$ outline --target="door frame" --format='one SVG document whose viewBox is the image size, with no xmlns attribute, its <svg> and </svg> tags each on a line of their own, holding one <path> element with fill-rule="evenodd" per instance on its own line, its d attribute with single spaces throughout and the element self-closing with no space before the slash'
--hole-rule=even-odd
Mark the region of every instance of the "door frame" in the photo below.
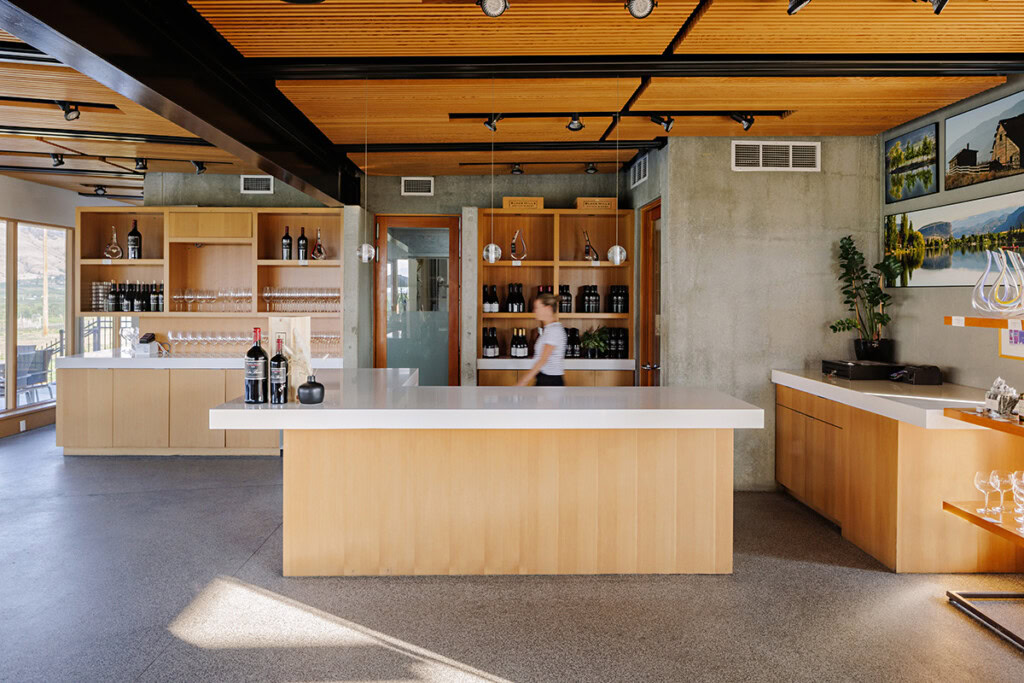
<svg viewBox="0 0 1024 683">
<path fill-rule="evenodd" d="M 653 369 L 643 369 L 644 361 L 654 355 L 655 326 L 656 322 L 651 293 L 655 285 L 654 278 L 655 270 L 652 257 L 653 253 L 653 221 L 661 218 L 661 198 L 659 197 L 640 208 L 641 237 L 640 300 L 640 319 L 639 342 L 637 357 L 637 366 L 638 386 L 660 386 L 660 374 L 657 385 L 653 383 L 655 370 L 660 372 L 660 365 Z"/>
<path fill-rule="evenodd" d="M 377 368 L 387 368 L 387 345 L 386 340 L 387 328 L 385 304 L 388 229 L 393 227 L 426 228 L 449 228 L 449 329 L 448 352 L 448 386 L 458 386 L 460 382 L 459 361 L 461 333 L 460 327 L 461 315 L 461 214 L 382 214 L 375 217 L 375 237 L 377 256 L 374 265 L 374 285 L 373 289 L 374 319 L 373 366 Z"/>
</svg>

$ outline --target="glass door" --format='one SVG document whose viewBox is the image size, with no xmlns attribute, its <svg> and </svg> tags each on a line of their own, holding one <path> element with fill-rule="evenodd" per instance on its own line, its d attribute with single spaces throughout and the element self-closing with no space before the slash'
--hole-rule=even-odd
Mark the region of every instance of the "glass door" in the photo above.
<svg viewBox="0 0 1024 683">
<path fill-rule="evenodd" d="M 458 384 L 458 234 L 459 218 L 447 216 L 379 216 L 378 220 L 380 256 L 377 266 L 375 365 L 381 367 L 419 369 L 419 385 L 437 386 Z"/>
<path fill-rule="evenodd" d="M 661 386 L 660 334 L 661 314 L 661 295 L 660 291 L 661 277 L 661 212 L 660 199 L 641 209 L 641 312 L 640 345 L 638 359 L 640 365 L 639 386 Z"/>
</svg>

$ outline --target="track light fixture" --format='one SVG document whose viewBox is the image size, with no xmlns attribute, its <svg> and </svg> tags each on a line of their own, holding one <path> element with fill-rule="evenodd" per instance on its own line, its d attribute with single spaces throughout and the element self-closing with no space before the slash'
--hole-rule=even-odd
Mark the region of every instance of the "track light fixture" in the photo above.
<svg viewBox="0 0 1024 683">
<path fill-rule="evenodd" d="M 191 161 L 191 162 L 195 168 L 196 175 L 203 175 L 206 171 L 206 167 L 205 162 L 201 161 Z"/>
<path fill-rule="evenodd" d="M 508 0 L 477 0 L 476 3 L 482 10 L 487 17 L 497 17 L 501 15 L 509 8 L 509 4 Z"/>
<path fill-rule="evenodd" d="M 594 162 L 588 162 L 584 171 L 588 174 L 595 174 L 598 172 L 598 168 Z"/>
<path fill-rule="evenodd" d="M 635 19 L 643 19 L 650 15 L 658 5 L 657 0 L 629 0 L 625 3 L 625 7 Z"/>
<path fill-rule="evenodd" d="M 789 0 L 787 14 L 792 15 L 799 11 L 808 4 L 811 0 Z"/>
<path fill-rule="evenodd" d="M 135 158 L 135 170 L 140 171 L 148 171 L 148 161 L 144 158 Z"/>
<path fill-rule="evenodd" d="M 940 14 L 943 9 L 946 5 L 948 0 L 931 0 L 933 10 L 936 15 Z"/>
<path fill-rule="evenodd" d="M 70 121 L 77 120 L 80 116 L 80 110 L 78 105 L 63 101 L 56 101 L 57 105 L 63 113 L 65 120 Z"/>
<path fill-rule="evenodd" d="M 650 118 L 651 121 L 660 125 L 663 127 L 666 133 L 670 133 L 674 125 L 674 118 L 671 116 L 664 116 L 652 115 Z"/>
<path fill-rule="evenodd" d="M 51 154 L 52 163 L 53 167 L 59 167 L 64 165 L 64 154 L 52 153 Z"/>
<path fill-rule="evenodd" d="M 497 128 L 497 123 L 503 118 L 503 114 L 492 114 L 487 119 L 484 124 L 487 129 L 492 132 L 496 132 Z"/>
<path fill-rule="evenodd" d="M 570 121 L 567 125 L 567 129 L 573 132 L 578 132 L 585 128 L 585 126 L 579 115 L 580 114 L 573 114 Z"/>
<path fill-rule="evenodd" d="M 753 125 L 755 120 L 753 116 L 748 115 L 734 114 L 729 115 L 731 119 L 742 125 L 744 131 L 748 131 Z"/>
<path fill-rule="evenodd" d="M 103 186 L 97 186 L 94 190 L 94 194 L 98 196 L 103 196 L 107 194 L 107 189 Z"/>
<path fill-rule="evenodd" d="M 524 173 L 521 163 L 512 163 L 511 174 L 513 175 L 523 175 Z"/>
</svg>

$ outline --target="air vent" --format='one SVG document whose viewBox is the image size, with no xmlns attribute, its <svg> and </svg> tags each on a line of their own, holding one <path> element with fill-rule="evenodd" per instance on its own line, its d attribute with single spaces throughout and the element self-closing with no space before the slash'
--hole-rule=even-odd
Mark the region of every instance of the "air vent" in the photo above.
<svg viewBox="0 0 1024 683">
<path fill-rule="evenodd" d="M 794 143 L 741 141 L 735 139 L 732 143 L 732 171 L 787 171 L 816 172 L 820 171 L 820 142 L 795 142 Z"/>
<path fill-rule="evenodd" d="M 401 196 L 434 196 L 434 177 L 402 177 Z"/>
<path fill-rule="evenodd" d="M 635 161 L 630 170 L 630 185 L 631 189 L 636 187 L 646 181 L 648 177 L 648 155 L 644 154 Z"/>
<path fill-rule="evenodd" d="M 240 178 L 240 190 L 242 194 L 274 194 L 274 180 L 272 176 L 266 175 L 242 175 Z"/>
</svg>

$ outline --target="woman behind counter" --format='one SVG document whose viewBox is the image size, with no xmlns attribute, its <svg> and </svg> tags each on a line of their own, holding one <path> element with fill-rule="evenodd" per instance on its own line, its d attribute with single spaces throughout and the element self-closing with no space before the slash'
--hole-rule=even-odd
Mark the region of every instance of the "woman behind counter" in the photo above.
<svg viewBox="0 0 1024 683">
<path fill-rule="evenodd" d="M 564 360 L 567 336 L 563 327 L 555 318 L 557 299 L 552 293 L 543 293 L 534 300 L 533 311 L 537 319 L 543 325 L 543 330 L 535 345 L 534 365 L 519 381 L 518 386 L 527 386 L 536 376 L 536 386 L 564 386 Z"/>
</svg>

